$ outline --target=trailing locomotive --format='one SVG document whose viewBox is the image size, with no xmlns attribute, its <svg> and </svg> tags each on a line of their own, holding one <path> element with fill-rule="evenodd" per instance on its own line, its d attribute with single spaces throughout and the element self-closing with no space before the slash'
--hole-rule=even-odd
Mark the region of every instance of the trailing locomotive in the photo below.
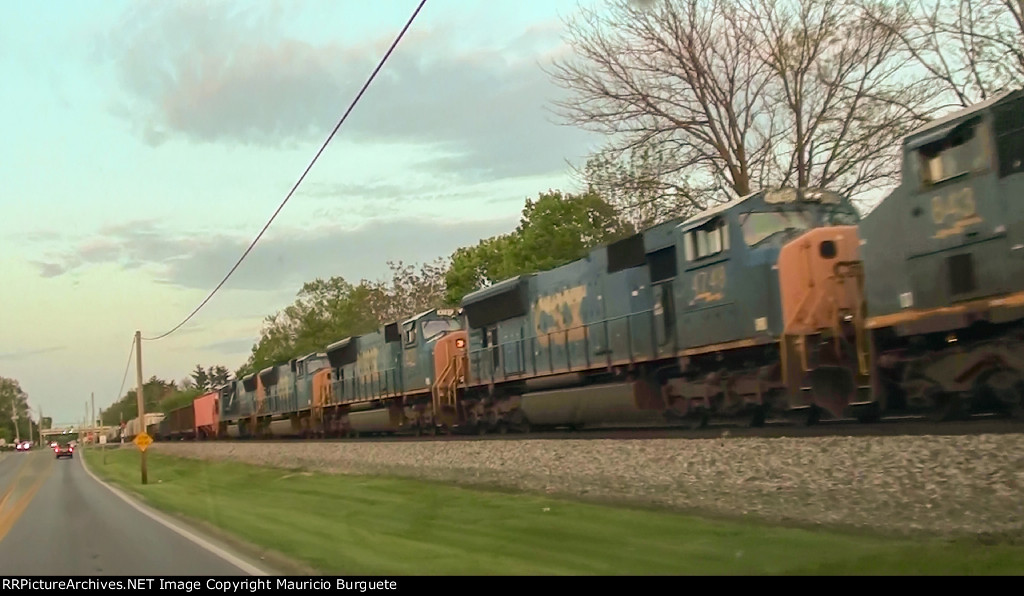
<svg viewBox="0 0 1024 596">
<path fill-rule="evenodd" d="M 666 222 L 557 268 L 504 281 L 465 296 L 460 309 L 437 309 L 382 326 L 377 332 L 341 340 L 316 353 L 269 368 L 218 388 L 217 437 L 315 436 L 372 432 L 503 431 L 548 426 L 704 425 L 713 417 L 739 417 L 755 427 L 774 415 L 798 416 L 805 423 L 851 414 L 866 422 L 891 412 L 931 411 L 944 420 L 968 410 L 1021 410 L 1024 387 L 1024 203 L 1024 94 L 1017 90 L 924 126 L 904 139 L 902 183 L 862 222 L 847 198 L 825 190 L 787 189 L 759 191 L 690 218 Z"/>
</svg>

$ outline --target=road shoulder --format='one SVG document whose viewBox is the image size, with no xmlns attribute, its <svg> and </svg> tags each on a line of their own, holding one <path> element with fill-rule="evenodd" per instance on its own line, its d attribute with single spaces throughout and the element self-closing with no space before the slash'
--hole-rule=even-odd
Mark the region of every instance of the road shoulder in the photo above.
<svg viewBox="0 0 1024 596">
<path fill-rule="evenodd" d="M 142 497 L 133 491 L 118 487 L 103 480 L 91 470 L 84 453 L 77 458 L 88 476 L 140 512 L 218 557 L 225 560 L 251 575 L 303 575 L 310 576 L 321 575 L 316 570 L 281 554 L 249 543 L 220 528 L 201 520 L 196 520 L 180 514 L 161 511 L 149 506 Z"/>
</svg>

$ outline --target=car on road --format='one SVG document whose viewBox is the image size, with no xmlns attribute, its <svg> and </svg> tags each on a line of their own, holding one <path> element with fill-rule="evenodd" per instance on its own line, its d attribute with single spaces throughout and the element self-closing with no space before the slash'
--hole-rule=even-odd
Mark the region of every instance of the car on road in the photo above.
<svg viewBox="0 0 1024 596">
<path fill-rule="evenodd" d="M 16 449 L 18 451 L 23 451 L 28 452 L 31 448 L 31 443 L 27 441 L 24 441 L 17 444 Z"/>
<path fill-rule="evenodd" d="M 64 457 L 73 458 L 74 447 L 69 444 L 59 444 L 54 450 L 57 459 Z"/>
</svg>

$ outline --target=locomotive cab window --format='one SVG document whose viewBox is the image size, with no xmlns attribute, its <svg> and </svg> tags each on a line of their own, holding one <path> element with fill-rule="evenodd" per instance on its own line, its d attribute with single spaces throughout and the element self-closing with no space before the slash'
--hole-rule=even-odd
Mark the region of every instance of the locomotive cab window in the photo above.
<svg viewBox="0 0 1024 596">
<path fill-rule="evenodd" d="M 750 212 L 740 216 L 740 223 L 745 243 L 752 248 L 759 248 L 769 246 L 781 247 L 783 243 L 797 234 L 814 226 L 811 216 L 807 211 L 798 211 Z"/>
<path fill-rule="evenodd" d="M 444 333 L 451 330 L 458 330 L 460 326 L 457 320 L 446 319 L 440 320 L 427 321 L 423 323 L 423 336 L 426 342 L 429 342 L 440 337 Z"/>
<path fill-rule="evenodd" d="M 415 323 L 408 323 L 404 326 L 404 330 L 405 342 L 406 346 L 410 346 L 415 345 L 416 341 L 416 334 Z"/>
<path fill-rule="evenodd" d="M 685 249 L 687 261 L 694 261 L 719 254 L 729 249 L 728 226 L 723 217 L 717 217 L 685 234 Z"/>
<path fill-rule="evenodd" d="M 987 135 L 988 129 L 978 118 L 957 126 L 945 137 L 921 147 L 918 152 L 922 185 L 926 187 L 968 174 L 985 170 L 989 165 L 989 148 Z"/>
<path fill-rule="evenodd" d="M 997 107 L 994 111 L 994 115 L 997 151 L 999 163 L 999 176 L 1003 177 L 1024 172 L 1024 97 L 1020 97 L 1012 102 Z"/>
</svg>

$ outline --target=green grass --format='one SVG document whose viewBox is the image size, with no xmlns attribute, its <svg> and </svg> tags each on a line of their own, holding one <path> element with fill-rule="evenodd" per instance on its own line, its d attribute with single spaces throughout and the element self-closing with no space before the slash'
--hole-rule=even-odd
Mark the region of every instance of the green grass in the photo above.
<svg viewBox="0 0 1024 596">
<path fill-rule="evenodd" d="M 664 512 L 578 503 L 535 496 L 483 491 L 399 478 L 334 475 L 265 468 L 230 462 L 205 462 L 148 454 L 148 485 L 141 485 L 138 450 L 126 448 L 107 451 L 105 464 L 97 451 L 88 453 L 88 465 L 95 474 L 137 495 L 154 507 L 212 524 L 247 542 L 277 551 L 327 574 L 404 575 L 474 575 L 885 574 L 1021 574 L 1024 570 L 1024 548 L 1010 545 L 984 545 L 976 541 L 905 540 L 832 531 L 773 527 L 765 524 L 710 520 Z"/>
</svg>

